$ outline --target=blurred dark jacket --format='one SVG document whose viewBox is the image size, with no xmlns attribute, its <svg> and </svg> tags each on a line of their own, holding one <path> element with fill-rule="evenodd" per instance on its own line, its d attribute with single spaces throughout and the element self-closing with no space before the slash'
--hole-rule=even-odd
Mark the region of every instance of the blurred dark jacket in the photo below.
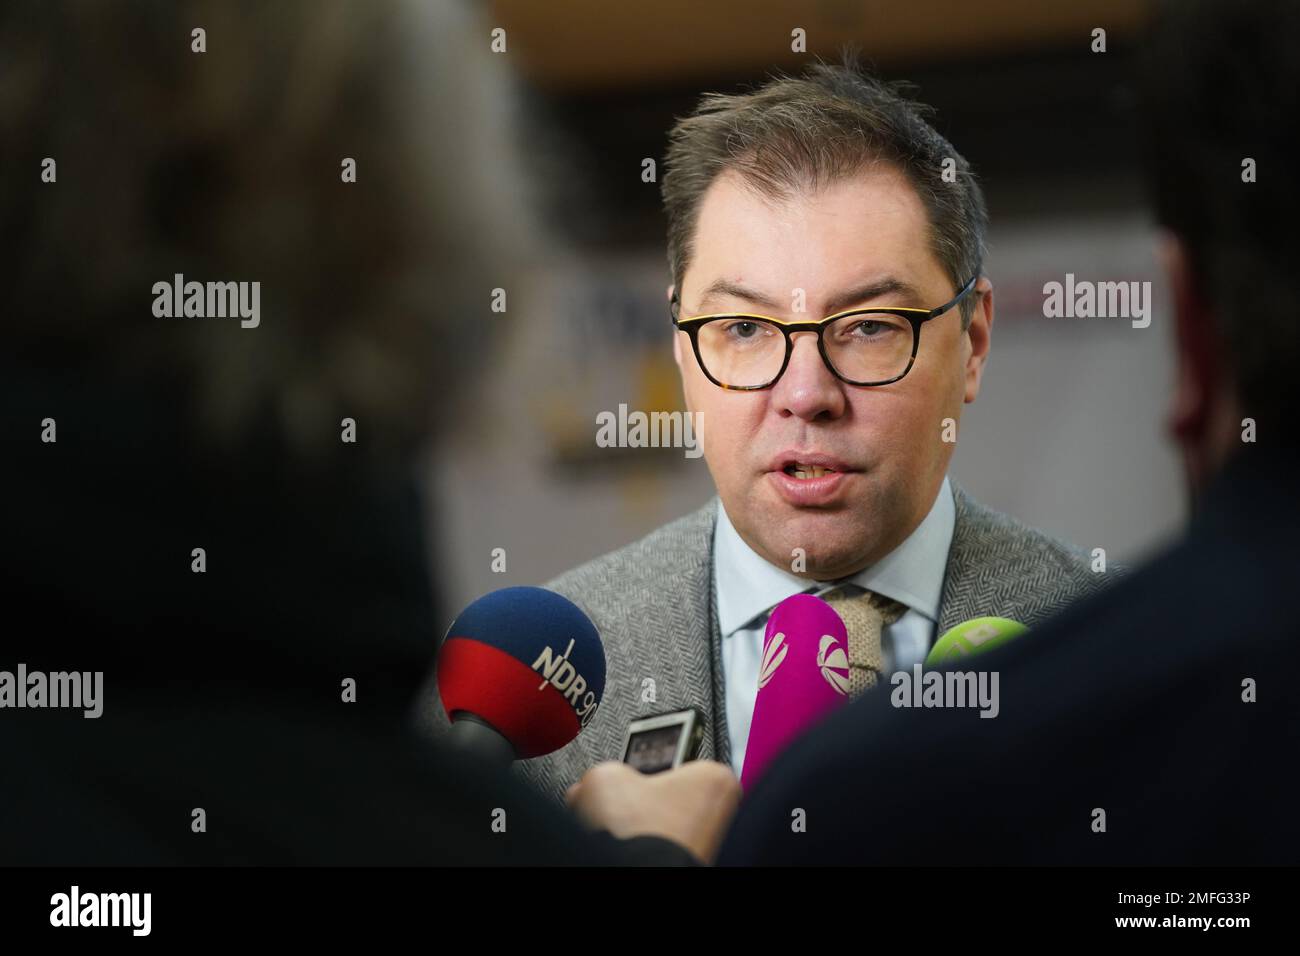
<svg viewBox="0 0 1300 956">
<path fill-rule="evenodd" d="M 684 852 L 657 840 L 617 846 L 608 836 L 585 838 L 575 820 L 506 775 L 414 738 L 408 728 L 417 690 L 428 673 L 442 625 L 431 602 L 418 498 L 410 474 L 340 470 L 328 480 L 297 475 L 272 448 L 250 448 L 231 466 L 196 456 L 168 398 L 88 375 L 61 380 L 6 365 L 1 376 L 7 490 L 2 500 L 6 610 L 0 645 L 0 671 L 103 671 L 102 716 L 87 719 L 81 710 L 0 709 L 0 756 L 6 768 L 0 794 L 0 864 L 546 864 L 684 861 Z M 38 422 L 47 415 L 58 420 L 58 442 L 40 443 Z M 191 571 L 191 550 L 206 548 L 207 572 Z M 356 703 L 342 700 L 345 678 L 356 680 Z M 206 832 L 191 831 L 196 807 L 206 814 Z M 504 809 L 505 832 L 493 829 Z"/>
</svg>

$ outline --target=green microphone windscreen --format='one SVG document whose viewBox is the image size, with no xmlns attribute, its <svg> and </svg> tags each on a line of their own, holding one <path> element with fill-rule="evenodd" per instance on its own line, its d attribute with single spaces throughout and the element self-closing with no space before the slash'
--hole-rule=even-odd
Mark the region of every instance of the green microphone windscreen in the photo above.
<svg viewBox="0 0 1300 956">
<path fill-rule="evenodd" d="M 982 617 L 963 622 L 950 629 L 936 642 L 925 661 L 926 667 L 936 667 L 954 663 L 973 655 L 981 653 L 1005 643 L 1028 630 L 1026 626 L 1014 620 L 998 617 Z"/>
</svg>

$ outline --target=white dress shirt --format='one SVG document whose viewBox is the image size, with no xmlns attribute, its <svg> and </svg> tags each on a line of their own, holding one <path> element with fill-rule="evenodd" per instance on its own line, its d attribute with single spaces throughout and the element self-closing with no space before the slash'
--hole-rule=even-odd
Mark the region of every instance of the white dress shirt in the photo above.
<svg viewBox="0 0 1300 956">
<path fill-rule="evenodd" d="M 768 616 L 778 603 L 795 594 L 825 590 L 832 582 L 812 582 L 770 563 L 744 543 L 720 502 L 713 543 L 714 574 L 724 674 L 725 702 L 733 770 L 741 772 L 756 697 L 763 638 Z M 934 640 L 947 559 L 955 524 L 955 503 L 946 476 L 928 514 L 907 539 L 878 562 L 844 581 L 906 604 L 908 611 L 882 631 L 882 653 L 885 675 L 924 661 Z"/>
</svg>

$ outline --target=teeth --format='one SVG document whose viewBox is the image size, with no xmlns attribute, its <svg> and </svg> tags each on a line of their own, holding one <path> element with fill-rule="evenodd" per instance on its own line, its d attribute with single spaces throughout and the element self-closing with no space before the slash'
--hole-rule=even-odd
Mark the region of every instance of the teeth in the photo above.
<svg viewBox="0 0 1300 956">
<path fill-rule="evenodd" d="M 792 475 L 799 479 L 821 478 L 834 470 L 816 465 L 808 465 L 797 463 L 792 468 Z"/>
</svg>

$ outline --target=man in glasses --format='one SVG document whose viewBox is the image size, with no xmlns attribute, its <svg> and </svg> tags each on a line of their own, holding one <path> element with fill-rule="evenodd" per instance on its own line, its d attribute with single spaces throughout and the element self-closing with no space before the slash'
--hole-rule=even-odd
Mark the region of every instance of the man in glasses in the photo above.
<svg viewBox="0 0 1300 956">
<path fill-rule="evenodd" d="M 987 216 L 981 190 L 965 159 L 925 121 L 926 109 L 849 63 L 816 65 L 797 78 L 779 78 L 747 95 L 709 95 L 672 130 L 663 185 L 672 283 L 667 296 L 687 407 L 702 416 L 704 453 L 720 499 L 631 545 L 564 575 L 550 585 L 586 608 L 604 638 L 612 680 L 598 716 L 570 746 L 525 768 L 542 787 L 559 794 L 598 761 L 620 758 L 628 721 L 653 713 L 695 707 L 707 720 L 700 755 L 742 769 L 757 689 L 765 621 L 777 603 L 802 591 L 824 595 L 848 623 L 849 691 L 854 697 L 925 659 L 937 635 L 971 618 L 1000 615 L 1030 625 L 1104 583 L 1079 551 L 978 505 L 946 477 L 965 405 L 977 399 L 991 344 L 993 286 L 980 272 Z"/>
</svg>

